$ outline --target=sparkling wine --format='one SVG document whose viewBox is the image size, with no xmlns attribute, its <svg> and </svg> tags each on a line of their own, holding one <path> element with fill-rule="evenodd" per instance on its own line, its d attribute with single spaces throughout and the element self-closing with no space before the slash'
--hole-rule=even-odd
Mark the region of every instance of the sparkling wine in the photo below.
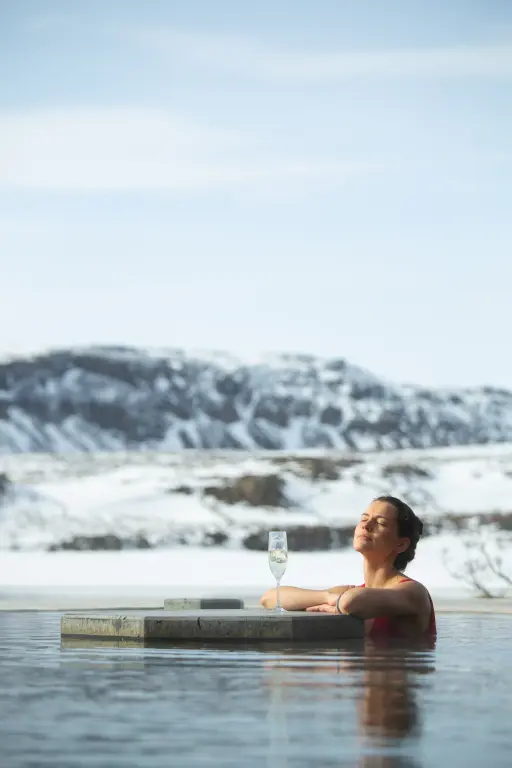
<svg viewBox="0 0 512 768">
<path fill-rule="evenodd" d="M 286 549 L 273 549 L 269 551 L 269 567 L 276 580 L 280 580 L 285 572 L 287 565 L 288 554 Z"/>
</svg>

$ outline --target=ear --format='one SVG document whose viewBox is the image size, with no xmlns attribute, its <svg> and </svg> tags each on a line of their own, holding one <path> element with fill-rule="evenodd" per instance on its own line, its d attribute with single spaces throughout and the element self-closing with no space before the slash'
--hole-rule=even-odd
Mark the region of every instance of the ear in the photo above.
<svg viewBox="0 0 512 768">
<path fill-rule="evenodd" d="M 397 553 L 401 553 L 406 551 L 409 547 L 411 542 L 409 538 L 400 538 L 396 549 Z"/>
</svg>

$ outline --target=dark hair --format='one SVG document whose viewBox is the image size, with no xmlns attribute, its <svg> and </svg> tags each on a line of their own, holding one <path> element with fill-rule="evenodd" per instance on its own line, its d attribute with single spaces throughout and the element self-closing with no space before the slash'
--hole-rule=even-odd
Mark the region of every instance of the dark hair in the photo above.
<svg viewBox="0 0 512 768">
<path fill-rule="evenodd" d="M 398 534 L 400 538 L 408 538 L 410 542 L 409 546 L 405 551 L 398 554 L 395 559 L 394 566 L 397 570 L 401 571 L 405 569 L 408 563 L 414 559 L 417 544 L 423 532 L 423 523 L 405 502 L 391 495 L 383 495 L 374 499 L 374 501 L 384 502 L 390 505 L 396 510 L 397 518 Z"/>
</svg>

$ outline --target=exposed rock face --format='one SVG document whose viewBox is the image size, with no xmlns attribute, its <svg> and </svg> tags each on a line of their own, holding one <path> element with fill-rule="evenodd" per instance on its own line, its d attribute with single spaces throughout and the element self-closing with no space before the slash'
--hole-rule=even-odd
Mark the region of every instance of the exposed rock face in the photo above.
<svg viewBox="0 0 512 768">
<path fill-rule="evenodd" d="M 123 547 L 123 542 L 121 538 L 113 534 L 105 534 L 107 535 L 83 536 L 74 536 L 71 540 L 62 542 L 57 545 L 53 545 L 49 547 L 49 551 L 66 550 L 121 550 Z"/>
<path fill-rule="evenodd" d="M 153 546 L 143 534 L 133 537 L 120 537 L 115 534 L 110 534 L 88 536 L 82 535 L 58 542 L 49 546 L 47 550 L 52 552 L 64 550 L 81 551 L 118 551 L 124 549 L 149 549 Z M 204 532 L 198 539 L 196 535 L 192 536 L 194 544 L 206 547 L 223 545 L 230 537 L 222 531 Z M 188 536 L 184 534 L 178 534 L 167 543 L 178 545 L 187 545 L 191 543 Z"/>
<path fill-rule="evenodd" d="M 400 477 L 404 477 L 411 480 L 418 478 L 430 478 L 431 474 L 428 470 L 422 467 L 415 465 L 403 463 L 397 463 L 395 464 L 390 464 L 382 468 L 382 475 L 387 478 Z"/>
<path fill-rule="evenodd" d="M 58 544 L 49 547 L 49 551 L 66 550 L 120 550 L 124 548 L 133 548 L 146 549 L 151 547 L 150 543 L 142 534 L 134 538 L 124 539 L 114 534 L 104 534 L 106 535 L 80 536 L 76 536 L 67 541 L 63 541 Z"/>
<path fill-rule="evenodd" d="M 492 512 L 487 514 L 456 515 L 448 514 L 439 519 L 430 521 L 424 530 L 429 535 L 440 533 L 447 530 L 460 532 L 469 530 L 473 527 L 479 527 L 487 525 L 492 525 L 494 529 L 500 532 L 512 532 L 512 512 Z"/>
<path fill-rule="evenodd" d="M 0 473 L 0 502 L 2 498 L 2 497 L 6 495 L 10 486 L 10 481 L 6 473 Z"/>
<path fill-rule="evenodd" d="M 351 546 L 354 532 L 354 526 L 345 527 L 311 526 L 288 526 L 287 531 L 288 548 L 292 551 L 321 551 L 344 548 Z M 246 549 L 264 551 L 268 546 L 268 529 L 248 534 L 243 541 L 243 545 Z"/>
<path fill-rule="evenodd" d="M 31 358 L 16 359 L 0 364 L 0 452 L 52 452 L 157 449 L 231 449 L 292 450 L 318 448 L 366 451 L 398 448 L 474 444 L 512 440 L 512 393 L 497 389 L 430 390 L 387 383 L 341 359 L 325 360 L 305 355 L 281 355 L 250 365 L 221 354 L 198 357 L 176 349 L 157 355 L 139 348 L 94 348 L 63 350 Z"/>
<path fill-rule="evenodd" d="M 277 507 L 288 506 L 288 501 L 284 492 L 285 480 L 277 475 L 247 475 L 234 479 L 231 484 L 225 484 L 217 486 L 208 486 L 203 489 L 203 493 L 227 504 L 245 503 L 255 507 Z"/>
<path fill-rule="evenodd" d="M 342 475 L 343 470 L 356 466 L 362 462 L 360 458 L 344 457 L 308 456 L 292 456 L 275 457 L 273 460 L 275 464 L 280 465 L 298 475 L 314 481 L 319 480 L 337 480 Z"/>
</svg>

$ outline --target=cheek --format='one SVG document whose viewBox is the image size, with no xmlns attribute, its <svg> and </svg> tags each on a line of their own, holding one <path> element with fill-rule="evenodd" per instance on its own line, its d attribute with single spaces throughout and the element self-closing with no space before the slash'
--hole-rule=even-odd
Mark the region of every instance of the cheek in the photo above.
<svg viewBox="0 0 512 768">
<path fill-rule="evenodd" d="M 386 536 L 386 542 L 389 547 L 393 549 L 395 549 L 398 547 L 399 541 L 396 536 L 397 535 L 392 532 L 388 532 Z"/>
<path fill-rule="evenodd" d="M 378 534 L 379 540 L 388 546 L 394 546 L 396 543 L 396 538 L 393 533 L 387 529 L 381 529 Z"/>
</svg>

